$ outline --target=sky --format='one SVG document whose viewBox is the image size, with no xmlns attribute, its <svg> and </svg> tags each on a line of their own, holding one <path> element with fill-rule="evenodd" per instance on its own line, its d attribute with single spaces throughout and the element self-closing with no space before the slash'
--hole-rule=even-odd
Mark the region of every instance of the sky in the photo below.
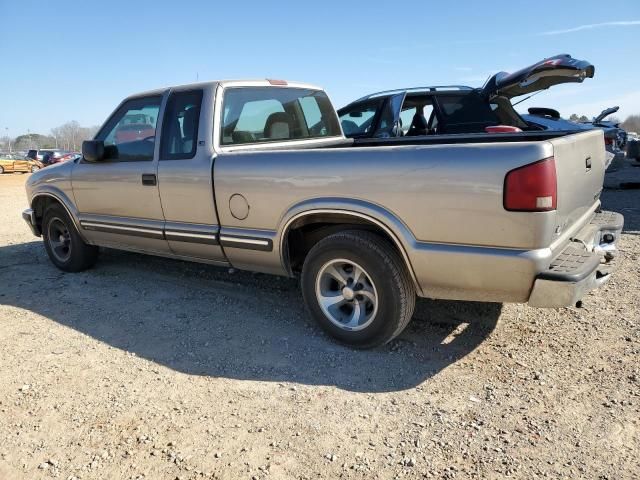
<svg viewBox="0 0 640 480">
<path fill-rule="evenodd" d="M 327 0 L 321 2 L 215 1 L 82 0 L 33 1 L 0 0 L 0 134 L 14 137 L 28 131 L 47 134 L 51 128 L 74 119 L 84 126 L 100 125 L 123 98 L 137 92 L 165 86 L 220 79 L 275 78 L 301 81 L 325 87 L 336 108 L 364 95 L 385 89 L 450 84 L 481 86 L 492 73 L 516 70 L 555 54 L 568 53 L 577 58 L 590 61 L 596 68 L 595 77 L 583 83 L 555 86 L 516 107 L 521 112 L 532 106 L 556 108 L 567 118 L 572 112 L 592 116 L 609 106 L 620 105 L 619 119 L 640 112 L 640 56 L 637 52 L 640 38 L 640 10 L 638 0 L 526 1 L 412 1 L 395 2 Z"/>
</svg>

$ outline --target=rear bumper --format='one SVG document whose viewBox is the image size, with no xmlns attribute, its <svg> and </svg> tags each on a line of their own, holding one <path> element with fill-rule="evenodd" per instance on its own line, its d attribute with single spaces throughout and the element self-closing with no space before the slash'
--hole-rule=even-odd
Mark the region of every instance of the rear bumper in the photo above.
<svg viewBox="0 0 640 480">
<path fill-rule="evenodd" d="M 33 209 L 29 208 L 22 212 L 22 216 L 25 221 L 35 236 L 40 236 L 41 234 L 40 230 L 37 224 L 35 216 Z"/>
<path fill-rule="evenodd" d="M 550 308 L 565 307 L 575 305 L 589 291 L 599 287 L 608 281 L 615 267 L 615 260 L 617 253 L 616 243 L 620 237 L 624 223 L 623 215 L 613 212 L 598 212 L 589 224 L 574 237 L 569 245 L 556 257 L 548 268 L 537 276 L 529 300 L 529 305 L 536 307 Z"/>
</svg>

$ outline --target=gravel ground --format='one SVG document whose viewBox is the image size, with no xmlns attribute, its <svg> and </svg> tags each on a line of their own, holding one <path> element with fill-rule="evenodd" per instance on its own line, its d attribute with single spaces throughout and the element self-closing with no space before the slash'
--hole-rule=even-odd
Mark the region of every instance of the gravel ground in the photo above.
<svg viewBox="0 0 640 480">
<path fill-rule="evenodd" d="M 583 309 L 536 310 L 526 306 L 420 300 L 414 320 L 400 338 L 384 348 L 361 352 L 339 347 L 317 330 L 304 313 L 297 281 L 106 250 L 93 270 L 67 275 L 54 268 L 19 216 L 26 203 L 23 186 L 26 175 L 1 175 L 0 181 L 0 479 L 61 479 L 428 478 L 572 478 L 639 479 L 640 422 L 639 312 L 640 190 L 605 190 L 604 207 L 625 214 L 627 223 L 620 247 L 625 254 L 613 279 L 603 288 L 585 298 Z"/>
</svg>

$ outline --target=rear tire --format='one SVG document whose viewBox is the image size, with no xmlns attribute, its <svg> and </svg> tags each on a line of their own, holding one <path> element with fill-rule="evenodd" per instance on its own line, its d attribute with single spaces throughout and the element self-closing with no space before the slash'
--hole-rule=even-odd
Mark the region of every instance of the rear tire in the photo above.
<svg viewBox="0 0 640 480">
<path fill-rule="evenodd" d="M 385 344 L 401 333 L 412 318 L 415 305 L 415 289 L 404 263 L 394 248 L 383 237 L 367 231 L 350 230 L 329 235 L 317 243 L 308 254 L 303 265 L 301 285 L 304 301 L 313 317 L 327 333 L 339 341 L 356 348 L 369 348 Z"/>
<path fill-rule="evenodd" d="M 32 166 L 31 169 L 31 173 L 34 173 L 40 170 L 40 167 L 36 166 Z"/>
<path fill-rule="evenodd" d="M 1 165 L 0 167 L 0 174 L 3 174 L 4 173 L 4 169 Z"/>
<path fill-rule="evenodd" d="M 93 266 L 97 260 L 98 252 L 98 247 L 86 244 L 78 234 L 74 223 L 62 206 L 58 204 L 48 208 L 43 217 L 42 232 L 45 248 L 50 259 L 55 266 L 61 270 L 68 272 L 77 272 L 85 270 Z"/>
</svg>

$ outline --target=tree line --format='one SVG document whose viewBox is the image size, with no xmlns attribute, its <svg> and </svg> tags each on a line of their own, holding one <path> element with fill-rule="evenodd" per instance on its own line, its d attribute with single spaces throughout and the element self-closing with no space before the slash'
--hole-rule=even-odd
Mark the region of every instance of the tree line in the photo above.
<svg viewBox="0 0 640 480">
<path fill-rule="evenodd" d="M 54 148 L 71 151 L 79 151 L 84 140 L 92 139 L 99 129 L 100 126 L 84 127 L 74 120 L 65 123 L 57 127 L 51 129 L 50 134 L 46 135 L 35 133 L 31 133 L 20 135 L 14 138 L 6 136 L 0 138 L 0 144 L 2 144 L 2 150 L 9 151 L 9 150 L 18 151 L 31 149 Z M 623 122 L 615 117 L 609 117 L 607 120 L 613 123 L 619 123 L 621 128 L 629 132 L 636 132 L 640 133 L 640 115 L 630 115 Z M 576 122 L 588 122 L 591 120 L 584 115 L 580 116 L 574 113 L 570 115 L 569 120 Z"/>
<path fill-rule="evenodd" d="M 628 132 L 633 132 L 640 133 L 640 114 L 636 115 L 629 115 L 623 122 L 620 118 L 613 116 L 606 117 L 604 120 L 613 124 L 619 124 L 620 128 L 621 128 Z M 574 113 L 569 118 L 570 121 L 581 123 L 588 122 L 592 120 L 584 115 L 580 116 Z"/>
<path fill-rule="evenodd" d="M 92 139 L 98 130 L 99 126 L 84 127 L 74 120 L 65 123 L 57 127 L 51 129 L 49 134 L 31 133 L 23 134 L 13 138 L 5 136 L 0 139 L 3 146 L 3 150 L 10 150 L 17 151 L 33 149 L 54 148 L 71 151 L 79 151 L 84 140 Z"/>
</svg>

